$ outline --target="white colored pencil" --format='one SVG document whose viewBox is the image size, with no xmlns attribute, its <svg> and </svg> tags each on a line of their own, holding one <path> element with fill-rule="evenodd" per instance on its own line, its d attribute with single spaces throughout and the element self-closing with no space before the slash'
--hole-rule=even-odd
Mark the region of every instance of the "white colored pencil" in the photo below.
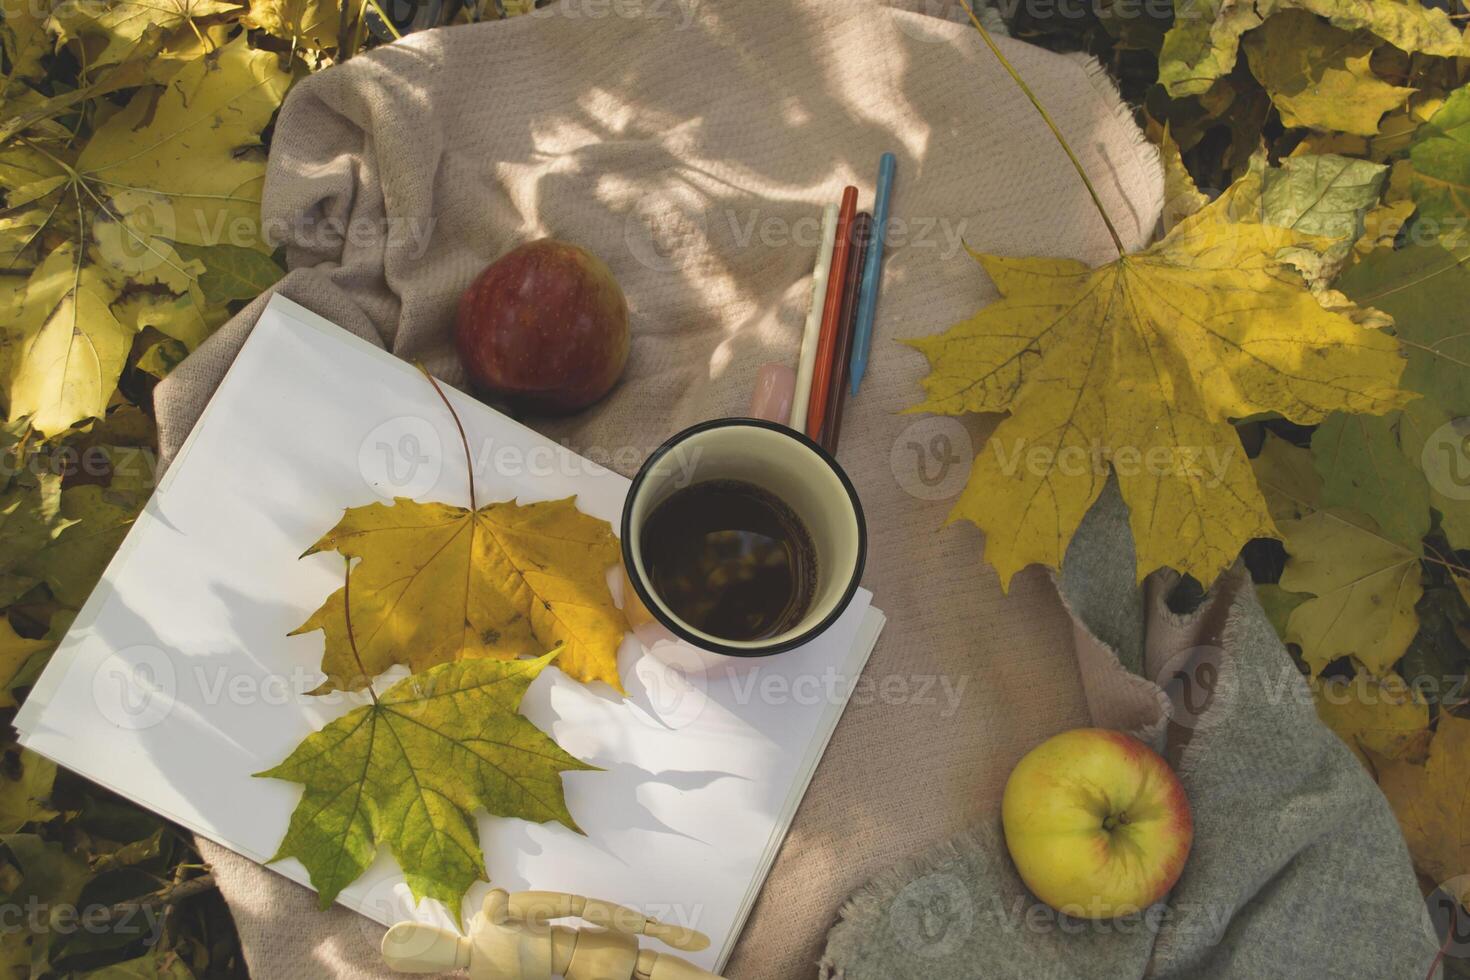
<svg viewBox="0 0 1470 980">
<path fill-rule="evenodd" d="M 821 239 L 813 274 L 812 291 L 808 315 L 805 325 L 796 376 L 796 385 L 791 414 L 791 426 L 799 431 L 805 431 L 819 336 L 836 235 L 839 208 L 836 204 L 829 204 L 824 208 Z"/>
</svg>

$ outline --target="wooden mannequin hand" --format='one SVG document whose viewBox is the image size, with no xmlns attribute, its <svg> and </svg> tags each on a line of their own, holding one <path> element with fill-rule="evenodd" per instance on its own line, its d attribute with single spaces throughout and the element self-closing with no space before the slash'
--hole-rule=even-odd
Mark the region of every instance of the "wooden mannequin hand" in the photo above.
<svg viewBox="0 0 1470 980">
<path fill-rule="evenodd" d="M 716 976 L 677 957 L 637 948 L 637 935 L 650 935 L 679 950 L 698 951 L 708 947 L 708 938 L 693 930 L 665 925 L 626 908 L 592 899 L 557 892 L 525 892 L 512 895 L 496 888 L 487 895 L 481 911 L 471 919 L 468 938 L 435 926 L 409 922 L 393 925 L 383 939 L 382 952 L 389 967 L 400 972 L 429 973 L 468 968 L 471 980 L 549 980 L 556 975 L 571 980 L 720 980 Z M 551 919 L 575 916 L 602 928 L 577 929 L 549 923 Z"/>
</svg>

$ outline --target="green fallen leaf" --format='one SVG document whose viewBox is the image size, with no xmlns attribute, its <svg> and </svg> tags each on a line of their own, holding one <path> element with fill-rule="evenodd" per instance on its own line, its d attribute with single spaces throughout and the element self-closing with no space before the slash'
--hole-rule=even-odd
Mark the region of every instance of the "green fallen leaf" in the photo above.
<svg viewBox="0 0 1470 980">
<path fill-rule="evenodd" d="M 1417 610 L 1421 624 L 1420 630 L 1398 666 L 1399 673 L 1432 705 L 1438 704 L 1442 710 L 1457 710 L 1470 700 L 1470 649 L 1458 634 L 1464 607 L 1454 587 L 1440 586 L 1426 590 Z"/>
<path fill-rule="evenodd" d="M 47 821 L 57 816 L 57 811 L 50 807 L 51 794 L 57 771 L 56 765 L 48 759 L 22 749 L 17 755 L 16 762 L 18 773 L 15 778 L 0 772 L 0 834 L 14 834 L 30 823 Z"/>
<path fill-rule="evenodd" d="M 60 514 L 61 499 L 60 478 L 54 474 L 43 472 L 38 475 L 24 469 L 14 479 L 10 487 L 0 494 L 0 606 L 9 605 L 39 583 L 39 578 L 25 571 L 25 565 L 34 559 L 67 526 Z"/>
<path fill-rule="evenodd" d="M 1288 157 L 1279 166 L 1260 169 L 1259 221 L 1294 230 L 1322 241 L 1285 248 L 1276 256 L 1296 267 L 1310 284 L 1320 290 L 1344 266 L 1363 227 L 1364 216 L 1379 199 L 1388 176 L 1387 166 L 1331 154 Z"/>
<path fill-rule="evenodd" d="M 32 978 L 48 974 L 53 945 L 58 945 L 74 931 L 76 906 L 83 888 L 93 875 L 83 860 L 59 842 L 47 841 L 32 833 L 0 834 L 0 842 L 10 853 L 21 874 L 21 881 L 6 899 L 14 907 L 33 907 L 39 910 L 39 929 L 34 931 L 28 921 L 21 936 L 30 943 L 29 958 Z M 10 936 L 3 945 L 8 946 L 16 937 Z"/>
<path fill-rule="evenodd" d="M 1408 155 L 1413 165 L 1411 193 L 1417 207 L 1416 227 L 1425 237 L 1435 237 L 1446 246 L 1455 247 L 1470 244 L 1470 84 L 1453 92 L 1414 140 Z"/>
<path fill-rule="evenodd" d="M 1323 498 L 1326 506 L 1349 508 L 1372 517 L 1384 534 L 1406 547 L 1415 548 L 1430 529 L 1429 487 L 1416 462 L 1410 460 L 1400 449 L 1401 412 L 1390 417 L 1336 414 L 1328 418 L 1312 436 L 1313 461 L 1324 482 Z"/>
<path fill-rule="evenodd" d="M 556 650 L 535 660 L 466 660 L 443 664 L 397 682 L 372 703 L 355 709 L 308 737 L 282 764 L 256 775 L 301 783 L 305 790 L 272 862 L 295 857 L 306 867 L 324 909 L 374 861 L 379 847 L 387 845 L 402 869 L 415 899 L 427 896 L 443 902 L 458 920 L 463 893 L 477 880 L 488 880 L 476 822 L 477 811 L 536 822 L 556 821 L 580 833 L 564 800 L 561 773 L 596 769 L 572 757 L 516 711 L 528 686 L 556 656 Z"/>
<path fill-rule="evenodd" d="M 78 609 L 93 588 L 134 521 L 145 499 L 135 494 L 122 494 L 97 485 L 83 485 L 63 490 L 61 497 L 61 517 L 70 523 L 57 534 L 55 541 L 24 564 L 22 570 L 27 574 L 45 581 L 58 601 Z"/>
<path fill-rule="evenodd" d="M 1288 592 L 1277 584 L 1259 584 L 1255 586 L 1258 599 L 1278 635 L 1284 638 L 1286 634 L 1286 625 L 1292 610 L 1312 597 L 1304 594 Z"/>
<path fill-rule="evenodd" d="M 143 956 L 76 975 L 77 980 L 193 980 L 195 975 L 175 951 L 158 946 L 151 950 Z"/>
<path fill-rule="evenodd" d="M 198 276 L 198 284 L 208 302 L 216 304 L 253 299 L 271 286 L 283 276 L 284 272 L 271 257 L 256 249 L 224 244 L 206 247 L 175 241 L 174 248 L 185 260 L 199 260 L 205 271 Z"/>
<path fill-rule="evenodd" d="M 8 687 L 34 655 L 55 645 L 52 641 L 45 639 L 29 639 L 19 636 L 5 617 L 0 614 L 0 707 L 16 707 L 16 701 L 9 691 Z"/>
<path fill-rule="evenodd" d="M 1422 468 L 1429 482 L 1429 503 L 1441 513 L 1441 523 L 1453 547 L 1470 549 L 1470 453 L 1461 440 L 1470 435 L 1470 427 L 1458 429 L 1454 420 L 1470 417 L 1470 330 L 1465 329 L 1463 318 L 1445 313 L 1470 309 L 1470 250 L 1450 251 L 1438 245 L 1412 245 L 1399 250 L 1377 249 L 1338 278 L 1337 288 L 1361 305 L 1374 307 L 1390 315 L 1407 358 L 1403 386 L 1424 396 L 1387 418 L 1398 428 L 1400 450 L 1413 466 Z"/>
</svg>

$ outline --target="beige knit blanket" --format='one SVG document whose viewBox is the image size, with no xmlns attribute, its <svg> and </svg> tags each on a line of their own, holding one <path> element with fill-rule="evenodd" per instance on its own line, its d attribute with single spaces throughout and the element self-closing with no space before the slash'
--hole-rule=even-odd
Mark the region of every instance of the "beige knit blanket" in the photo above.
<svg viewBox="0 0 1470 980">
<path fill-rule="evenodd" d="M 302 81 L 287 100 L 275 132 L 263 205 L 267 227 L 288 241 L 290 272 L 278 289 L 324 316 L 453 382 L 462 377 L 449 340 L 457 295 L 485 264 L 517 244 L 546 234 L 579 243 L 606 259 L 628 295 L 635 340 L 625 380 L 605 402 L 570 420 L 530 424 L 627 474 L 667 435 L 694 421 L 741 412 L 761 361 L 795 359 L 808 299 L 821 207 L 852 182 L 870 202 L 879 154 L 890 149 L 899 157 L 889 248 L 869 375 L 847 410 L 839 456 L 862 496 L 872 538 L 865 582 L 890 622 L 817 773 L 727 971 L 741 980 L 811 977 L 843 900 L 878 872 L 994 812 L 1005 777 L 1018 758 L 1046 736 L 1117 709 L 1098 685 L 1084 694 L 1071 624 L 1046 573 L 1031 569 L 1003 596 L 973 528 L 942 526 L 984 433 L 956 422 L 899 414 L 917 398 L 925 360 L 894 340 L 941 330 L 996 297 L 961 241 L 993 253 L 1105 259 L 1113 250 L 1077 177 L 1040 120 L 968 26 L 855 0 L 566 0 L 513 21 L 427 32 Z M 342 908 L 317 912 L 313 893 L 224 850 L 202 843 L 236 918 L 252 974 L 261 979 L 382 976 L 374 924 Z M 1068 136 L 1130 248 L 1146 242 L 1161 209 L 1162 183 L 1155 158 L 1107 83 L 1089 62 L 1006 41 L 1003 47 Z M 181 443 L 259 313 L 263 299 L 236 317 L 157 389 L 156 405 L 166 454 Z"/>
</svg>

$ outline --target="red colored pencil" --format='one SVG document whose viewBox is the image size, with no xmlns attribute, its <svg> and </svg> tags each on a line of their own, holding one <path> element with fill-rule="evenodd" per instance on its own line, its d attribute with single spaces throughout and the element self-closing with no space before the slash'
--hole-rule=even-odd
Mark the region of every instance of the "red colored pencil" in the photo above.
<svg viewBox="0 0 1470 980">
<path fill-rule="evenodd" d="M 867 211 L 858 214 L 852 226 L 852 243 L 847 277 L 844 288 L 842 308 L 824 421 L 821 432 L 811 436 L 830 453 L 835 456 L 840 433 L 841 417 L 846 398 L 849 363 L 857 318 L 858 297 L 864 273 L 864 261 L 872 234 L 872 217 Z"/>
<path fill-rule="evenodd" d="M 818 343 L 805 431 L 812 438 L 819 436 L 825 416 L 837 336 L 840 323 L 843 291 L 848 269 L 851 246 L 851 230 L 857 207 L 857 187 L 848 185 L 844 190 L 841 202 L 832 261 Z"/>
</svg>

